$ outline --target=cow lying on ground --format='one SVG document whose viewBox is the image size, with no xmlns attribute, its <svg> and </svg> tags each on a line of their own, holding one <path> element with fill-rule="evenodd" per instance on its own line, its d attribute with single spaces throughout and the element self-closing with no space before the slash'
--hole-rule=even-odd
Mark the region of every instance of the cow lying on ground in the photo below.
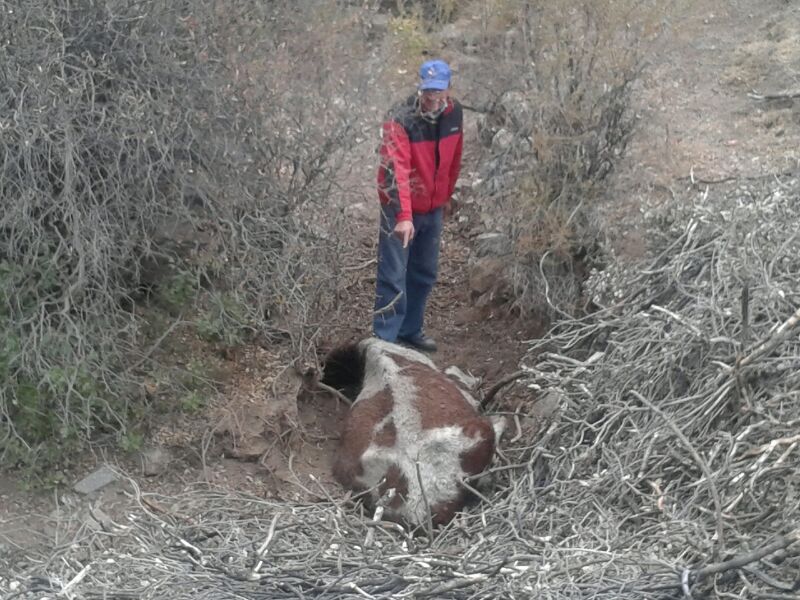
<svg viewBox="0 0 800 600">
<path fill-rule="evenodd" d="M 479 414 L 479 403 L 464 389 L 438 370 L 430 359 L 419 352 L 372 338 L 334 349 L 325 359 L 322 382 L 341 391 L 354 401 L 343 428 L 339 450 L 333 464 L 334 476 L 345 488 L 364 493 L 364 497 L 374 505 L 384 496 L 384 518 L 415 525 L 447 523 L 465 504 L 471 495 L 462 482 L 467 478 L 483 472 L 490 464 L 505 423 L 503 419 L 492 420 Z"/>
</svg>

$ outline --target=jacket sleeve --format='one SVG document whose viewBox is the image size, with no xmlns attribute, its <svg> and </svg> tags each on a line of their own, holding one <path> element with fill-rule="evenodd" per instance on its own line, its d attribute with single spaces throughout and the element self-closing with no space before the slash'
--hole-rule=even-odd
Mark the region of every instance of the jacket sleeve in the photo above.
<svg viewBox="0 0 800 600">
<path fill-rule="evenodd" d="M 463 132 L 459 132 L 457 141 L 450 169 L 449 179 L 448 200 L 452 197 L 455 189 L 456 183 L 460 173 L 461 165 L 463 142 Z"/>
<path fill-rule="evenodd" d="M 411 151 L 409 138 L 403 126 L 396 121 L 389 119 L 383 124 L 383 134 L 382 153 L 385 164 L 393 170 L 395 183 L 400 204 L 400 208 L 396 218 L 397 222 L 404 221 L 410 221 L 412 217 L 411 190 L 410 185 L 411 163 Z"/>
</svg>

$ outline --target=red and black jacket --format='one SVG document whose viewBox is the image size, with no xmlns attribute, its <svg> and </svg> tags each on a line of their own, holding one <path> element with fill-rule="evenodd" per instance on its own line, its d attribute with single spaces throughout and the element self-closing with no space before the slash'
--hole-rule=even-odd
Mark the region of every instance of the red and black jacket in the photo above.
<svg viewBox="0 0 800 600">
<path fill-rule="evenodd" d="M 391 204 L 397 207 L 396 221 L 411 220 L 412 213 L 427 213 L 446 204 L 452 195 L 460 171 L 463 140 L 463 119 L 462 106 L 451 98 L 443 113 L 433 122 L 424 119 L 418 111 L 418 99 L 415 94 L 391 110 L 383 125 L 383 141 L 380 148 L 381 161 L 378 176 L 379 195 L 382 205 Z"/>
</svg>

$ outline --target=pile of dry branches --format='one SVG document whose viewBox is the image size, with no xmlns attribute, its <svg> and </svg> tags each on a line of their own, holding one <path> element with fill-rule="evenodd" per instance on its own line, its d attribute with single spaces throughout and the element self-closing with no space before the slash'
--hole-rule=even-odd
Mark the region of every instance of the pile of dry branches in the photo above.
<svg viewBox="0 0 800 600">
<path fill-rule="evenodd" d="M 797 598 L 800 568 L 800 478 L 796 466 L 800 449 L 800 342 L 797 331 L 800 297 L 796 276 L 800 271 L 799 180 L 750 182 L 718 192 L 691 191 L 697 199 L 651 214 L 655 252 L 646 265 L 593 274 L 590 285 L 601 310 L 580 320 L 565 319 L 532 348 L 521 384 L 536 400 L 511 414 L 511 436 L 495 474 L 499 485 L 494 495 L 431 536 L 372 519 L 315 480 L 296 482 L 320 501 L 306 505 L 290 505 L 197 488 L 175 498 L 142 493 L 131 481 L 133 507 L 124 520 L 99 516 L 47 550 L 5 553 L 0 590 L 6 598 L 58 595 L 74 598 L 163 598 L 585 598 L 757 598 L 783 600 Z"/>
<path fill-rule="evenodd" d="M 608 585 L 606 598 L 648 593 L 655 597 L 723 595 L 729 597 L 796 598 L 800 565 L 800 502 L 797 464 L 800 442 L 800 343 L 796 326 L 800 320 L 800 235 L 797 230 L 799 181 L 771 179 L 739 183 L 720 190 L 696 190 L 670 206 L 646 214 L 653 253 L 647 263 L 594 273 L 587 287 L 601 310 L 585 319 L 563 321 L 535 348 L 536 366 L 530 369 L 529 386 L 558 389 L 563 396 L 563 412 L 548 448 L 555 456 L 547 465 L 563 519 L 572 514 L 571 543 L 596 552 L 599 563 L 574 578 L 577 585 L 598 591 Z"/>
</svg>

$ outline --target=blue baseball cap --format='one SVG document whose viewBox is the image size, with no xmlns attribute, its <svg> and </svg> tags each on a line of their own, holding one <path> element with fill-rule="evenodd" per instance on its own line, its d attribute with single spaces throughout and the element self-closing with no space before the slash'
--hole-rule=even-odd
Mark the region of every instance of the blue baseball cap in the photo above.
<svg viewBox="0 0 800 600">
<path fill-rule="evenodd" d="M 418 90 L 445 90 L 449 88 L 451 74 L 451 70 L 448 64 L 441 60 L 431 60 L 423 63 L 419 70 L 420 81 L 418 85 Z"/>
</svg>

